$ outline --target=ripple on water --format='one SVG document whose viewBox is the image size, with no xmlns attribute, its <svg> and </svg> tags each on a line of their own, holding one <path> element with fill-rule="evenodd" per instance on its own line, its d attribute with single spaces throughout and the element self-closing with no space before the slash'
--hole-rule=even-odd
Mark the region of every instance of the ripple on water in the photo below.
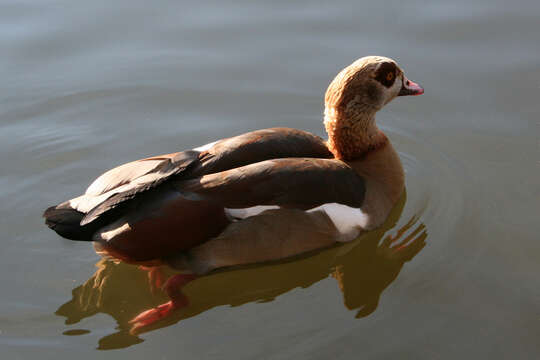
<svg viewBox="0 0 540 360">
<path fill-rule="evenodd" d="M 430 250 L 442 255 L 446 250 L 452 247 L 451 243 L 455 238 L 455 233 L 463 219 L 465 212 L 465 193 L 466 175 L 458 160 L 453 159 L 441 152 L 436 146 L 404 130 L 395 128 L 384 128 L 385 132 L 389 135 L 401 158 L 406 175 L 407 202 L 401 219 L 406 219 L 412 215 L 418 216 L 421 222 L 425 224 L 429 234 L 429 243 Z M 427 261 L 433 264 L 440 257 L 434 256 Z"/>
</svg>

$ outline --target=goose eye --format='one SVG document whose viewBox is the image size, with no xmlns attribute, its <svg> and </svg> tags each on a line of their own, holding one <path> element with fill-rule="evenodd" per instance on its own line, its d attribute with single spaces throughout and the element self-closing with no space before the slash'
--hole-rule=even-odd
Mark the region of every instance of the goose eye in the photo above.
<svg viewBox="0 0 540 360">
<path fill-rule="evenodd" d="M 375 75 L 375 79 L 379 82 L 385 87 L 390 88 L 394 84 L 396 77 L 397 71 L 398 71 L 395 64 L 389 62 L 385 62 L 380 65 Z"/>
</svg>

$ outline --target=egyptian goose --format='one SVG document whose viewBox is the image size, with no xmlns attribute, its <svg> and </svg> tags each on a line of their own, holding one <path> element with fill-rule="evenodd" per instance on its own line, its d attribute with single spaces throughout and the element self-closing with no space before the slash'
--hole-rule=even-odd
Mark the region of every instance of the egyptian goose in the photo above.
<svg viewBox="0 0 540 360">
<path fill-rule="evenodd" d="M 44 213 L 46 224 L 63 237 L 74 240 L 93 241 L 115 257 L 130 261 L 144 261 L 169 258 L 172 264 L 187 267 L 196 273 L 205 273 L 219 267 L 278 259 L 310 250 L 338 241 L 351 241 L 363 231 L 374 229 L 383 223 L 404 191 L 404 173 L 399 157 L 388 139 L 375 123 L 375 113 L 397 96 L 423 94 L 423 88 L 407 79 L 393 59 L 377 56 L 367 56 L 356 61 L 341 71 L 329 85 L 325 98 L 324 124 L 328 135 L 328 142 L 305 131 L 287 128 L 264 129 L 217 141 L 195 149 L 143 159 L 122 165 L 104 173 L 93 182 L 83 195 L 49 208 Z M 301 236 L 308 229 L 319 236 Z"/>
</svg>

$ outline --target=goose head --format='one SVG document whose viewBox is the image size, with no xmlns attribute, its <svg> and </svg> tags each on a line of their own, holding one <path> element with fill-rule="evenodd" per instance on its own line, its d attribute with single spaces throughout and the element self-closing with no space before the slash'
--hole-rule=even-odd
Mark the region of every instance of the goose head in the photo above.
<svg viewBox="0 0 540 360">
<path fill-rule="evenodd" d="M 420 95 L 424 93 L 423 88 L 406 77 L 403 71 L 393 59 L 380 56 L 368 56 L 359 59 L 339 72 L 330 84 L 325 94 L 325 126 L 329 136 L 329 148 L 338 158 L 351 159 L 362 156 L 365 152 L 376 147 L 382 141 L 386 141 L 386 137 L 380 131 L 375 124 L 375 113 L 398 96 L 413 95 Z"/>
</svg>

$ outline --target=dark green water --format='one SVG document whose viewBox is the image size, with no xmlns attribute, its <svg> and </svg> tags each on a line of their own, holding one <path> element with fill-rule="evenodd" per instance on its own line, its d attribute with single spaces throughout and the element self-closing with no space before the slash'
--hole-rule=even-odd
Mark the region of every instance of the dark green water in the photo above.
<svg viewBox="0 0 540 360">
<path fill-rule="evenodd" d="M 129 1 L 78 3 L 67 1 L 0 1 L 0 224 L 3 235 L 0 259 L 0 348 L 4 359 L 92 359 L 99 355 L 106 358 L 161 359 L 387 359 L 532 359 L 540 356 L 540 167 L 539 163 L 540 113 L 540 3 L 536 1 L 508 1 L 269 2 L 265 3 L 216 1 L 205 5 L 172 1 L 157 2 Z M 90 244 L 65 241 L 44 226 L 40 217 L 44 208 L 77 195 L 102 171 L 129 160 L 190 148 L 223 137 L 264 127 L 285 126 L 300 128 L 322 135 L 322 96 L 333 75 L 357 58 L 371 53 L 396 58 L 409 78 L 426 87 L 422 97 L 397 99 L 378 114 L 378 122 L 400 152 L 407 174 L 407 198 L 402 214 L 380 232 L 350 244 L 292 261 L 226 272 L 194 282 L 186 291 L 192 302 L 186 310 L 154 330 L 137 336 L 130 335 L 125 323 L 137 313 L 166 300 L 163 294 L 148 287 L 147 273 L 135 266 L 102 261 Z M 410 261 L 388 257 L 375 245 L 386 230 L 391 236 L 414 216 L 419 218 L 413 227 L 426 226 L 425 246 L 411 253 Z"/>
</svg>

